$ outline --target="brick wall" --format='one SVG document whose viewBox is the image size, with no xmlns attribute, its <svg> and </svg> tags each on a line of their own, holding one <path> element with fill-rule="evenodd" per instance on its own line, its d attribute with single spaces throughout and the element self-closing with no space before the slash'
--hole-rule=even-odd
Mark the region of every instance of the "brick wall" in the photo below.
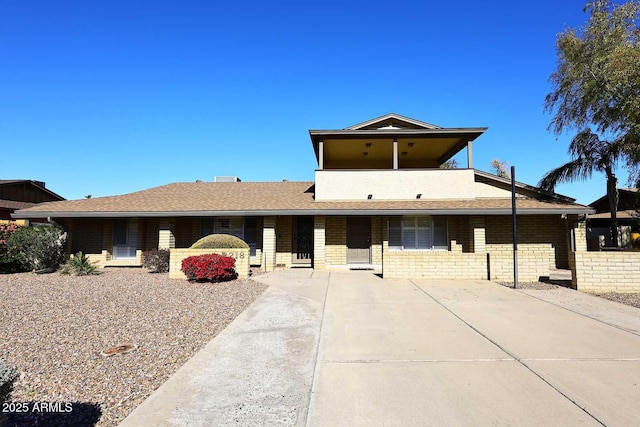
<svg viewBox="0 0 640 427">
<path fill-rule="evenodd" d="M 518 247 L 523 246 L 522 251 L 527 247 L 533 247 L 537 245 L 551 245 L 553 249 L 553 256 L 549 267 L 567 267 L 567 239 L 566 222 L 559 215 L 537 216 L 518 216 Z M 492 248 L 499 249 L 505 247 L 512 248 L 512 224 L 510 216 L 485 216 L 487 248 L 490 252 Z"/>
<path fill-rule="evenodd" d="M 290 216 L 278 216 L 276 223 L 276 232 L 277 236 L 276 241 L 276 266 L 290 267 L 292 264 L 292 228 L 293 218 Z"/>
<path fill-rule="evenodd" d="M 264 263 L 263 268 L 267 271 L 271 271 L 275 268 L 276 256 L 276 218 L 272 216 L 263 218 L 263 236 L 262 243 Z"/>
<path fill-rule="evenodd" d="M 486 216 L 464 217 L 449 216 L 448 221 L 449 242 L 451 246 L 449 251 L 389 251 L 385 241 L 384 264 L 383 272 L 385 277 L 426 277 L 487 279 L 505 281 L 513 281 L 513 254 L 511 216 Z M 523 216 L 518 218 L 518 269 L 520 281 L 537 281 L 542 276 L 549 276 L 550 267 L 568 265 L 566 253 L 566 223 L 559 215 L 555 216 Z"/>
<path fill-rule="evenodd" d="M 103 231 L 107 220 L 99 219 L 70 219 L 65 222 L 65 226 L 70 232 L 69 234 L 72 238 L 68 243 L 70 255 L 81 251 L 86 254 L 100 254 L 102 250 L 111 249 L 105 247 L 103 243 Z"/>
<path fill-rule="evenodd" d="M 518 268 L 520 281 L 537 281 L 542 276 L 549 276 L 550 267 L 568 268 L 566 229 L 565 221 L 558 215 L 550 215 L 548 216 L 518 216 Z M 513 280 L 513 258 L 512 225 L 510 216 L 484 216 L 486 231 L 486 250 L 490 255 L 490 276 L 492 280 Z"/>
<path fill-rule="evenodd" d="M 474 279 L 487 280 L 487 259 L 485 254 L 478 254 L 443 251 L 395 251 L 387 251 L 384 255 L 384 261 L 383 274 L 385 278 L 403 278 L 420 277 L 454 279 Z"/>
<path fill-rule="evenodd" d="M 471 235 L 471 228 L 468 216 L 448 216 L 447 220 L 449 240 L 455 240 L 462 247 L 462 251 L 466 253 L 473 253 L 473 245 Z"/>
<path fill-rule="evenodd" d="M 371 260 L 372 264 L 377 265 L 382 265 L 382 258 L 383 236 L 387 234 L 386 227 L 387 221 L 386 217 L 375 216 L 371 218 Z"/>
<path fill-rule="evenodd" d="M 553 247 L 549 244 L 531 244 L 519 243 L 518 248 L 518 280 L 524 282 L 534 282 L 539 281 L 541 277 L 548 277 L 550 273 L 550 265 L 553 261 Z M 491 280 L 504 281 L 513 281 L 514 276 L 513 271 L 513 247 L 494 247 L 489 251 L 490 267 L 490 274 Z"/>
<path fill-rule="evenodd" d="M 325 237 L 326 243 L 326 250 L 325 248 L 326 258 L 325 262 L 328 269 L 331 265 L 345 265 L 347 261 L 346 232 L 346 216 L 326 216 L 326 233 Z"/>
<path fill-rule="evenodd" d="M 177 218 L 175 221 L 175 247 L 180 248 L 188 248 L 200 238 L 200 218 Z"/>
<path fill-rule="evenodd" d="M 326 220 L 325 216 L 314 216 L 314 251 L 313 268 L 316 270 L 325 270 L 326 266 L 325 262 L 326 256 L 326 242 L 325 238 L 326 234 L 325 232 L 326 228 Z"/>
<path fill-rule="evenodd" d="M 181 270 L 181 264 L 184 259 L 191 256 L 216 253 L 217 254 L 225 256 L 232 256 L 236 261 L 235 269 L 239 278 L 244 278 L 249 276 L 249 249 L 181 249 L 171 248 L 169 265 L 170 263 L 169 277 L 176 279 L 186 279 L 186 277 Z"/>
<path fill-rule="evenodd" d="M 577 251 L 569 255 L 573 278 L 572 284 L 575 289 L 586 292 L 640 292 L 640 252 L 627 252 L 609 251 L 595 252 Z"/>
</svg>

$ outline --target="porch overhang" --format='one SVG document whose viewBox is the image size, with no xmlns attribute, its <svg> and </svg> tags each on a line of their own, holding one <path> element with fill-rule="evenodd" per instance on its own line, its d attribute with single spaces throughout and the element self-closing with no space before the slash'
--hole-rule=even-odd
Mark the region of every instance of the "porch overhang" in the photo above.
<svg viewBox="0 0 640 427">
<path fill-rule="evenodd" d="M 437 167 L 448 160 L 485 132 L 488 128 L 456 128 L 410 129 L 323 130 L 310 130 L 309 132 L 317 161 L 326 169 L 340 169 L 344 167 L 358 167 L 380 169 L 391 168 L 394 160 L 394 143 L 399 157 L 400 167 Z"/>
</svg>

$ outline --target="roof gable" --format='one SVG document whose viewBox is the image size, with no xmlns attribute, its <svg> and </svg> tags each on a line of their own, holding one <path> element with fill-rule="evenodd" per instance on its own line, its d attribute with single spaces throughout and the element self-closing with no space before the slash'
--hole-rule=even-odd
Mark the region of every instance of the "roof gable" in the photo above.
<svg viewBox="0 0 640 427">
<path fill-rule="evenodd" d="M 388 114 L 360 123 L 351 126 L 344 129 L 345 130 L 382 130 L 389 129 L 387 130 L 400 129 L 440 129 L 440 126 L 435 125 L 420 121 L 393 113 L 388 113 Z"/>
<path fill-rule="evenodd" d="M 48 189 L 47 189 L 44 182 L 31 180 L 0 180 L 0 199 L 16 201 L 22 202 L 37 203 L 53 201 L 61 201 L 66 199 Z"/>
<path fill-rule="evenodd" d="M 618 188 L 619 201 L 618 204 L 618 211 L 633 210 L 640 208 L 640 191 L 636 188 Z M 610 212 L 608 196 L 604 195 L 588 205 L 594 208 L 597 213 L 601 213 Z"/>
</svg>

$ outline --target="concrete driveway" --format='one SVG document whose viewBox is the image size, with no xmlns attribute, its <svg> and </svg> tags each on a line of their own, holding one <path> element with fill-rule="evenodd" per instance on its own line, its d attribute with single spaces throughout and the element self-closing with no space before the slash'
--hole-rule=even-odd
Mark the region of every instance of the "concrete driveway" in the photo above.
<svg viewBox="0 0 640 427">
<path fill-rule="evenodd" d="M 567 289 L 518 291 L 485 281 L 384 280 L 368 271 L 316 272 L 309 270 L 290 270 L 261 275 L 257 279 L 271 285 L 264 295 L 127 418 L 123 426 L 174 425 L 250 425 L 365 426 L 594 425 L 621 426 L 638 425 L 640 413 L 640 310 Z"/>
</svg>

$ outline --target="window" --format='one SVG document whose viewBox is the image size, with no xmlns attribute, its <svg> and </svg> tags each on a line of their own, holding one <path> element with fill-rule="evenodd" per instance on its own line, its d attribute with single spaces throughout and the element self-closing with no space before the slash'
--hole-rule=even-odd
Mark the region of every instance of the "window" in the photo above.
<svg viewBox="0 0 640 427">
<path fill-rule="evenodd" d="M 244 222 L 242 217 L 217 217 L 213 218 L 201 218 L 201 237 L 216 233 L 217 234 L 230 234 L 243 239 L 244 234 L 243 225 Z"/>
<path fill-rule="evenodd" d="M 113 242 L 112 255 L 114 259 L 122 259 L 135 258 L 136 254 L 138 235 L 138 225 L 136 219 L 114 219 L 113 238 Z"/>
<path fill-rule="evenodd" d="M 242 239 L 250 246 L 250 255 L 255 257 L 257 244 L 257 217 L 214 217 L 212 218 L 201 218 L 201 237 L 216 233 L 217 234 L 228 234 L 233 235 Z"/>
<path fill-rule="evenodd" d="M 389 219 L 388 233 L 389 243 L 389 248 L 393 250 L 448 250 L 447 221 L 446 217 L 416 216 L 406 216 L 404 217 L 393 217 Z"/>
</svg>

